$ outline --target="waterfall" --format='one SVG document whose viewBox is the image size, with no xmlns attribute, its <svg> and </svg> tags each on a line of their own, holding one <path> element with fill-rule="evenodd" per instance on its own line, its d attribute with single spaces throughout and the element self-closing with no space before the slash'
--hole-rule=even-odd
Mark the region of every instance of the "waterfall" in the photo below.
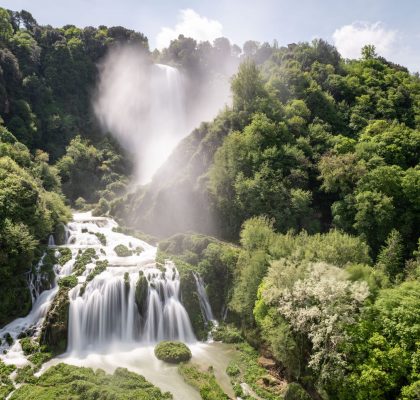
<svg viewBox="0 0 420 400">
<path fill-rule="evenodd" d="M 187 126 L 187 115 L 185 105 L 185 81 L 179 70 L 170 66 L 161 64 L 151 64 L 149 58 L 140 50 L 133 48 L 115 48 L 108 54 L 100 68 L 100 76 L 97 97 L 94 104 L 94 110 L 105 131 L 112 133 L 136 158 L 137 179 L 141 183 L 148 183 L 156 171 L 164 162 L 181 139 L 187 135 L 192 126 Z"/>
<path fill-rule="evenodd" d="M 215 322 L 215 321 L 209 300 L 204 286 L 204 283 L 200 275 L 196 273 L 194 273 L 194 277 L 196 282 L 197 292 L 199 296 L 199 301 L 202 314 L 206 322 Z"/>
<path fill-rule="evenodd" d="M 79 353 L 92 349 L 100 350 L 105 349 L 112 343 L 127 344 L 153 344 L 162 340 L 178 340 L 189 343 L 196 341 L 188 315 L 180 300 L 179 293 L 180 281 L 179 274 L 173 263 L 168 262 L 162 267 L 158 268 L 155 261 L 156 248 L 138 239 L 115 232 L 111 229 L 117 225 L 111 219 L 87 217 L 69 224 L 71 234 L 69 240 L 73 246 L 95 247 L 97 255 L 109 261 L 109 266 L 87 283 L 82 293 L 81 286 L 90 272 L 94 270 L 94 265 L 89 265 L 83 276 L 79 278 L 80 284 L 70 291 L 68 352 Z M 143 252 L 127 257 L 117 257 L 113 249 L 119 243 L 131 248 L 143 247 Z M 141 276 L 147 281 L 147 293 L 143 299 L 144 304 L 136 304 L 136 287 Z M 94 233 L 100 233 L 106 236 L 107 245 L 102 245 Z"/>
<path fill-rule="evenodd" d="M 52 234 L 50 234 L 48 240 L 48 246 L 51 247 L 55 246 L 55 242 L 54 237 Z"/>
<path fill-rule="evenodd" d="M 73 214 L 74 220 L 68 224 L 67 247 L 71 250 L 72 258 L 63 265 L 54 265 L 56 278 L 52 288 L 42 291 L 37 283 L 43 260 L 41 259 L 29 282 L 33 303 L 32 311 L 26 317 L 17 319 L 0 330 L 0 338 L 4 338 L 8 332 L 16 342 L 10 349 L 3 339 L 1 349 L 8 353 L 0 356 L 7 362 L 24 365 L 26 360 L 22 353 L 18 339 L 22 333 L 28 333 L 33 336 L 39 335 L 45 317 L 58 291 L 57 280 L 73 273 L 73 267 L 79 254 L 88 248 L 95 249 L 96 259 L 86 265 L 86 269 L 78 279 L 78 283 L 69 293 L 70 306 L 69 311 L 68 342 L 68 353 L 81 354 L 91 350 L 106 351 L 111 344 L 126 345 L 150 345 L 162 340 L 177 340 L 194 344 L 196 340 L 188 314 L 180 300 L 180 276 L 174 264 L 168 261 L 162 267 L 155 262 L 157 248 L 134 237 L 116 232 L 117 224 L 111 218 L 92 217 L 90 213 Z M 118 245 L 125 245 L 133 254 L 127 257 L 119 257 L 113 249 Z M 145 291 L 141 300 L 136 300 L 136 290 L 140 277 L 145 285 Z M 108 260 L 108 266 L 93 277 L 89 275 L 96 269 L 96 262 Z M 102 235 L 106 238 L 106 244 L 98 238 Z M 56 246 L 56 255 L 59 256 L 60 246 Z"/>
</svg>

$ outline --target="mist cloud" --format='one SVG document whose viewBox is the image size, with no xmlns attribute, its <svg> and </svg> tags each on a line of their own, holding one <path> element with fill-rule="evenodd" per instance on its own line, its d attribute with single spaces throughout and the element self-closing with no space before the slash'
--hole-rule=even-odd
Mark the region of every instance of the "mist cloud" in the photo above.
<svg viewBox="0 0 420 400">
<path fill-rule="evenodd" d="M 187 37 L 191 37 L 199 41 L 212 41 L 217 38 L 222 36 L 223 26 L 219 21 L 210 19 L 200 15 L 192 9 L 184 9 L 179 12 L 178 21 L 174 28 L 166 27 L 162 27 L 156 38 L 156 47 L 160 50 L 169 46 L 171 40 L 176 39 L 181 34 Z"/>
</svg>

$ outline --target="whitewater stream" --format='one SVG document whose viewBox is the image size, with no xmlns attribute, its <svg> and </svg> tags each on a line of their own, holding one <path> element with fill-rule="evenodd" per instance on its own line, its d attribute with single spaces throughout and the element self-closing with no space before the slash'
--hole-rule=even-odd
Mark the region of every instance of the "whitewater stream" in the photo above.
<svg viewBox="0 0 420 400">
<path fill-rule="evenodd" d="M 27 317 L 17 319 L 0 330 L 0 337 L 10 334 L 14 342 L 10 349 L 3 339 L 0 357 L 5 363 L 22 366 L 28 363 L 22 351 L 18 338 L 22 332 L 29 332 L 34 336 L 39 335 L 44 320 L 58 290 L 57 280 L 71 274 L 79 251 L 89 248 L 95 249 L 98 259 L 87 265 L 83 274 L 78 277 L 78 285 L 69 291 L 70 302 L 67 351 L 62 355 L 44 364 L 39 374 L 50 366 L 62 362 L 86 367 L 101 368 L 111 373 L 116 367 L 125 367 L 144 376 L 151 382 L 165 391 L 171 392 L 175 399 L 200 399 L 199 392 L 185 383 L 177 371 L 177 367 L 157 360 L 153 353 L 154 345 L 161 340 L 179 340 L 188 344 L 193 354 L 192 361 L 204 367 L 214 366 L 216 378 L 227 393 L 232 395 L 232 389 L 225 371 L 233 352 L 231 346 L 215 343 L 201 343 L 195 338 L 189 317 L 181 301 L 179 292 L 180 280 L 179 274 L 174 264 L 168 260 L 163 266 L 155 261 L 157 248 L 139 239 L 117 232 L 117 223 L 110 218 L 94 217 L 89 213 L 74 213 L 73 220 L 66 228 L 67 242 L 65 246 L 71 250 L 72 258 L 62 266 L 53 266 L 57 277 L 51 289 L 40 291 L 38 274 L 29 277 L 29 284 L 33 298 L 33 308 Z M 209 321 L 214 319 L 201 277 L 197 274 L 196 281 L 203 317 Z M 139 279 L 147 278 L 147 296 L 143 307 L 140 311 L 136 302 L 136 285 Z M 108 260 L 107 268 L 86 283 L 86 279 L 96 266 L 95 262 Z M 118 245 L 125 246 L 134 253 L 127 257 L 119 257 L 113 249 Z M 50 239 L 50 247 L 59 249 Z"/>
</svg>

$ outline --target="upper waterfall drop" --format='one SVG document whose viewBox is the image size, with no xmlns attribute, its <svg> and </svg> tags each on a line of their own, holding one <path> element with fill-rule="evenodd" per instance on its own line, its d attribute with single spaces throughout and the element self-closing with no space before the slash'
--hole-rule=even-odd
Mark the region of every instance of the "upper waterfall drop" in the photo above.
<svg viewBox="0 0 420 400">
<path fill-rule="evenodd" d="M 166 65 L 152 63 L 149 56 L 141 49 L 133 47 L 113 48 L 100 66 L 100 74 L 97 93 L 94 103 L 95 113 L 104 129 L 114 135 L 123 146 L 133 155 L 136 166 L 137 183 L 148 183 L 156 171 L 164 162 L 180 140 L 188 134 L 185 88 L 186 84 L 181 72 L 176 68 Z"/>
</svg>

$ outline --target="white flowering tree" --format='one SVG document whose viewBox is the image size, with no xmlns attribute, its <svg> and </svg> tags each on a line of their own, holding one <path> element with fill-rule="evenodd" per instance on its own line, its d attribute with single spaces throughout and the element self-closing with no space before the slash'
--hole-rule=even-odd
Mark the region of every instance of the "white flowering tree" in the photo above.
<svg viewBox="0 0 420 400">
<path fill-rule="evenodd" d="M 340 375 L 346 364 L 343 346 L 349 338 L 346 328 L 357 322 L 359 312 L 369 294 L 369 290 L 366 282 L 351 282 L 346 272 L 340 268 L 324 263 L 296 264 L 283 260 L 272 263 L 259 298 L 266 304 L 270 305 L 271 313 L 275 309 L 283 321 L 287 322 L 297 343 L 304 344 L 306 349 L 299 352 L 303 358 L 301 362 L 306 364 L 315 374 L 321 382 L 329 380 Z M 264 325 L 267 326 L 267 318 Z M 282 349 L 276 349 L 281 353 Z"/>
</svg>

